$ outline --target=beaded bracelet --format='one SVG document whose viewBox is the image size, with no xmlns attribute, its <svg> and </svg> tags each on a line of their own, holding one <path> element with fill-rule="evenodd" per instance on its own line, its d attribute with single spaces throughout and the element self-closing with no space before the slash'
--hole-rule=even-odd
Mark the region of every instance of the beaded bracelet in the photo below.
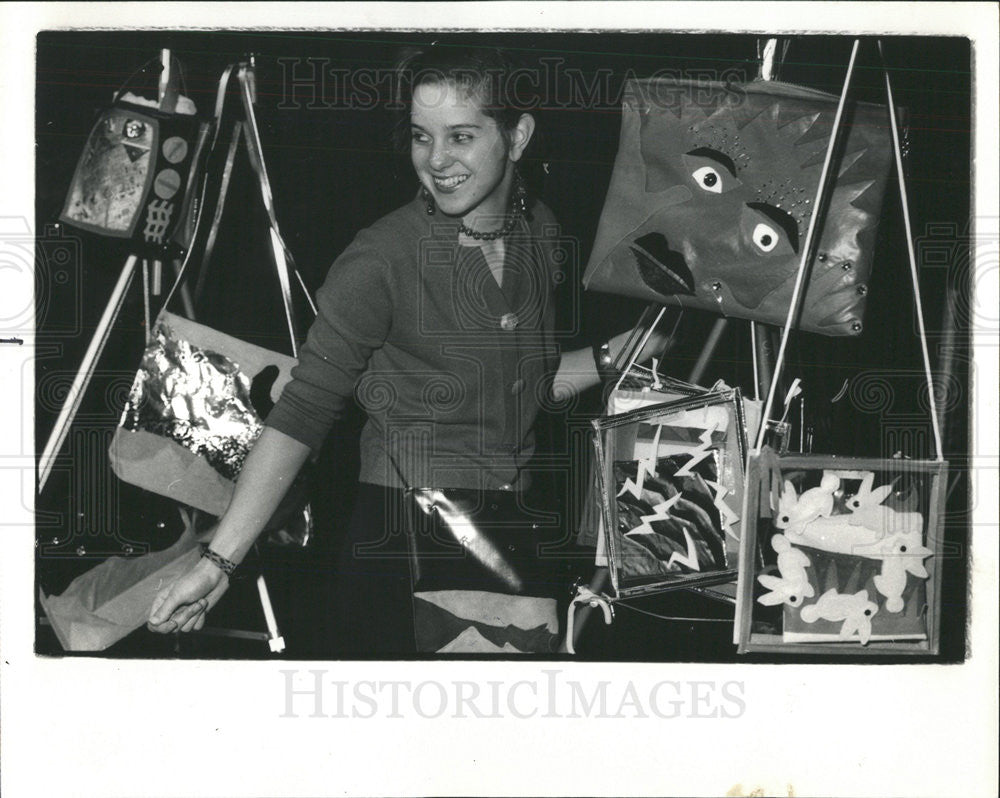
<svg viewBox="0 0 1000 798">
<path fill-rule="evenodd" d="M 202 551 L 201 556 L 211 562 L 221 570 L 228 576 L 231 576 L 237 567 L 237 564 L 226 558 L 214 551 L 207 544 L 202 544 Z"/>
</svg>

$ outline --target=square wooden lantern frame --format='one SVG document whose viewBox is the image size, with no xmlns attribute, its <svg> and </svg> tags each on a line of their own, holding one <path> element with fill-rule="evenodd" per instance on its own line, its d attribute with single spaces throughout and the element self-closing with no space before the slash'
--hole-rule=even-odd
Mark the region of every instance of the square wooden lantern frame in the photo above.
<svg viewBox="0 0 1000 798">
<path fill-rule="evenodd" d="M 719 479 L 732 503 L 726 503 L 736 514 L 741 504 L 747 446 L 743 400 L 738 387 L 719 391 L 711 391 L 675 400 L 642 407 L 623 413 L 594 420 L 599 494 L 607 543 L 608 565 L 614 600 L 653 594 L 670 590 L 730 582 L 735 578 L 739 555 L 738 544 L 730 550 L 724 546 L 727 568 L 701 573 L 677 573 L 654 575 L 638 584 L 627 584 L 635 579 L 622 576 L 623 552 L 618 537 L 618 516 L 614 472 L 617 432 L 624 426 L 646 422 L 652 419 L 665 418 L 705 407 L 722 407 L 729 416 L 727 461 L 732 473 L 732 480 Z"/>
<path fill-rule="evenodd" d="M 761 478 L 766 478 L 760 457 L 755 453 L 749 459 L 742 517 L 743 521 L 734 636 L 740 654 L 755 653 L 785 653 L 869 657 L 905 655 L 934 656 L 938 654 L 939 639 L 943 543 L 943 515 L 948 465 L 946 461 L 841 457 L 833 455 L 808 455 L 798 454 L 775 456 L 784 484 L 784 474 L 793 471 L 869 472 L 899 474 L 924 474 L 928 478 L 922 543 L 933 552 L 922 562 L 928 573 L 925 583 L 926 606 L 925 619 L 926 639 L 873 639 L 863 646 L 855 636 L 844 641 L 822 642 L 785 641 L 782 635 L 753 630 L 754 612 L 760 610 L 754 596 L 755 587 L 764 559 L 762 554 L 764 543 L 758 523 L 771 525 L 771 520 L 760 516 Z"/>
</svg>

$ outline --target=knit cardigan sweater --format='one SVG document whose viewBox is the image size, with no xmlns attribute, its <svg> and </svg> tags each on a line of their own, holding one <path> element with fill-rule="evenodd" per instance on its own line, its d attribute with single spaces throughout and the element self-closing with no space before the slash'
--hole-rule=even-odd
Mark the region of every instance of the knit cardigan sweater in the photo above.
<svg viewBox="0 0 1000 798">
<path fill-rule="evenodd" d="M 361 434 L 361 481 L 390 486 L 526 489 L 528 480 L 525 468 L 536 447 L 533 426 L 558 364 L 555 330 L 554 286 L 562 281 L 563 242 L 550 209 L 537 202 L 529 220 L 523 217 L 505 241 L 502 288 L 498 285 L 479 247 L 458 244 L 458 223 L 439 214 L 428 215 L 418 198 L 361 231 L 332 267 L 317 296 L 318 315 L 299 354 L 299 362 L 266 424 L 318 450 L 352 393 L 369 418 Z"/>
</svg>

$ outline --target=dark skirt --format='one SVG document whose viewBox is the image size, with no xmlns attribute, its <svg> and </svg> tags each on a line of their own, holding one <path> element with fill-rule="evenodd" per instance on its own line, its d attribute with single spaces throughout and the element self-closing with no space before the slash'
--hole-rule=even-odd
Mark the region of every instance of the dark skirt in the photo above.
<svg viewBox="0 0 1000 798">
<path fill-rule="evenodd" d="M 441 650 L 431 639 L 439 635 L 446 644 L 458 627 L 475 626 L 474 639 L 482 636 L 499 649 L 548 653 L 554 650 L 553 640 L 558 630 L 557 614 L 542 625 L 540 615 L 555 613 L 555 605 L 527 605 L 525 597 L 516 599 L 497 593 L 497 601 L 489 605 L 491 622 L 483 622 L 481 601 L 494 588 L 473 588 L 473 595 L 436 594 L 437 604 L 427 601 L 431 594 L 421 594 L 424 600 L 414 603 L 406 530 L 404 491 L 368 483 L 359 483 L 354 509 L 337 561 L 333 590 L 334 654 L 340 658 L 394 658 Z M 532 596 L 549 596 L 553 599 L 560 593 L 560 581 L 565 578 L 558 567 L 546 568 L 547 579 L 537 582 L 543 592 L 531 591 Z M 558 544 L 564 532 L 560 524 L 557 529 L 539 530 L 537 543 Z M 421 635 L 415 634 L 415 606 L 421 619 Z M 469 601 L 481 611 L 467 614 L 462 610 Z M 456 583 L 451 590 L 469 590 L 469 586 Z M 418 649 L 417 636 L 422 639 L 423 650 Z M 537 491 L 530 498 L 543 500 Z M 537 507 L 530 499 L 526 506 Z M 549 552 L 547 559 L 559 556 Z M 492 650 L 488 645 L 481 653 Z"/>
<path fill-rule="evenodd" d="M 351 520 L 337 562 L 334 590 L 334 613 L 337 656 L 345 658 L 406 656 L 416 653 L 410 579 L 401 490 L 360 482 Z"/>
</svg>

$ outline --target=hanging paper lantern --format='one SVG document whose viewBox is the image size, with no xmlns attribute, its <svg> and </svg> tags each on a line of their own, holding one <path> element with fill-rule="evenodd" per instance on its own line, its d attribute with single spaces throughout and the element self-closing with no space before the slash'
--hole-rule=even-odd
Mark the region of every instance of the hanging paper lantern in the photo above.
<svg viewBox="0 0 1000 798">
<path fill-rule="evenodd" d="M 632 81 L 626 86 L 620 144 L 585 281 L 589 289 L 710 310 L 721 314 L 777 325 L 784 324 L 810 219 L 814 215 L 818 185 L 838 100 L 834 95 L 786 84 L 762 81 L 741 85 L 655 79 Z M 888 109 L 883 106 L 849 102 L 845 111 L 845 129 L 832 166 L 832 188 L 826 210 L 818 220 L 818 245 L 799 327 L 828 335 L 860 334 L 877 227 L 891 159 Z"/>
</svg>

